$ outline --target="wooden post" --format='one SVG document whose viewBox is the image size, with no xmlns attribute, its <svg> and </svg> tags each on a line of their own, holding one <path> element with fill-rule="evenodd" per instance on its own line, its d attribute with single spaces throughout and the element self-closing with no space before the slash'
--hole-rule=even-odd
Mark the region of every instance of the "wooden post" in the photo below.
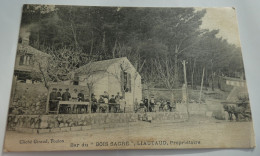
<svg viewBox="0 0 260 156">
<path fill-rule="evenodd" d="M 189 100 L 188 95 L 188 91 L 187 87 L 188 87 L 187 83 L 186 70 L 186 62 L 184 59 L 182 62 L 183 66 L 184 78 L 185 86 L 186 100 L 186 108 L 187 106 L 186 110 L 187 108 L 188 119 L 189 121 L 190 116 L 188 102 L 189 104 L 188 100 L 189 102 L 188 98 Z"/>
<path fill-rule="evenodd" d="M 188 95 L 188 87 L 187 82 L 186 69 L 186 62 L 184 59 L 182 62 L 183 66 L 184 76 L 185 87 L 186 93 L 186 103 L 188 103 L 188 98 L 189 100 Z"/>
<path fill-rule="evenodd" d="M 205 67 L 203 67 L 202 79 L 201 82 L 200 95 L 199 100 L 199 104 L 201 104 L 201 98 L 202 90 L 203 86 L 204 76 Z"/>
</svg>

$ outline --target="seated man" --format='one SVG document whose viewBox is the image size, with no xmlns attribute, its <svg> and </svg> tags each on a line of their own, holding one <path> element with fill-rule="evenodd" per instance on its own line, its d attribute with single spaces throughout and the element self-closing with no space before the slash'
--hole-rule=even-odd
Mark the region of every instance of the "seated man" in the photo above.
<svg viewBox="0 0 260 156">
<path fill-rule="evenodd" d="M 98 103 L 105 103 L 104 99 L 102 95 L 100 95 L 100 97 L 98 101 Z"/>
<path fill-rule="evenodd" d="M 165 101 L 162 103 L 163 107 L 163 111 L 167 112 L 169 109 L 168 104 L 167 106 L 167 101 Z"/>
<path fill-rule="evenodd" d="M 104 97 L 104 103 L 108 104 L 109 102 L 108 98 L 106 97 Z"/>
<path fill-rule="evenodd" d="M 100 95 L 100 99 L 98 101 L 99 105 L 100 103 L 99 111 L 104 112 L 106 112 L 107 108 L 107 104 L 105 104 L 105 101 L 102 95 Z"/>
<path fill-rule="evenodd" d="M 78 101 L 84 101 L 84 94 L 82 89 L 79 94 L 78 92 Z"/>
</svg>

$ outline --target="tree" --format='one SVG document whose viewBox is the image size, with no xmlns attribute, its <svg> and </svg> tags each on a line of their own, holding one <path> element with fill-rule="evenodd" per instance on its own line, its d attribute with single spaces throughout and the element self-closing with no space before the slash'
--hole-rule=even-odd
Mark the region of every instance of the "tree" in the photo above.
<svg viewBox="0 0 260 156">
<path fill-rule="evenodd" d="M 84 56 L 93 61 L 98 60 L 103 60 L 121 57 L 127 57 L 144 79 L 145 84 L 160 84 L 160 87 L 171 88 L 179 88 L 183 82 L 183 75 L 181 61 L 184 60 L 188 61 L 187 68 L 187 78 L 193 86 L 200 85 L 201 76 L 203 67 L 205 67 L 205 85 L 210 81 L 215 82 L 214 77 L 221 74 L 228 75 L 234 75 L 234 71 L 243 72 L 243 69 L 240 49 L 221 38 L 216 37 L 218 30 L 209 31 L 200 28 L 203 16 L 206 14 L 206 10 L 197 10 L 193 8 L 149 8 L 105 7 L 54 6 L 50 11 L 42 11 L 45 6 L 36 6 L 24 8 L 23 19 L 22 24 L 31 25 L 30 45 L 43 51 L 47 49 L 53 49 L 52 56 L 59 56 L 62 50 L 66 49 L 80 56 Z M 152 70 L 160 71 L 161 75 L 153 76 L 152 80 L 149 76 Z M 163 83 L 161 78 L 164 74 L 166 79 Z M 80 63 L 76 67 L 81 66 L 87 62 Z"/>
</svg>

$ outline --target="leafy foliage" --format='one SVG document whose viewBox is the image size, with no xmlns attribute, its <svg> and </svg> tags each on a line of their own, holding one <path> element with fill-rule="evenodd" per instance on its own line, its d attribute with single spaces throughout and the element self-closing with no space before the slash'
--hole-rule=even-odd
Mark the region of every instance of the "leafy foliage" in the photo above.
<svg viewBox="0 0 260 156">
<path fill-rule="evenodd" d="M 198 11 L 193 8 L 137 8 L 105 7 L 54 6 L 36 5 L 25 5 L 23 10 L 22 23 L 22 27 L 30 28 L 30 44 L 34 47 L 43 51 L 47 52 L 53 56 L 55 65 L 60 64 L 56 70 L 59 75 L 66 75 L 72 70 L 91 61 L 108 59 L 120 57 L 127 57 L 136 68 L 144 80 L 144 83 L 154 86 L 165 87 L 171 89 L 175 87 L 179 87 L 183 82 L 183 72 L 181 61 L 187 59 L 187 78 L 189 83 L 196 85 L 200 84 L 202 72 L 202 68 L 206 67 L 205 75 L 206 82 L 218 75 L 234 76 L 236 71 L 243 73 L 243 66 L 241 52 L 240 48 L 228 43 L 226 40 L 216 37 L 219 31 L 215 30 L 212 31 L 201 29 L 202 19 L 206 13 L 206 9 Z M 69 54 L 70 57 L 64 56 Z"/>
</svg>

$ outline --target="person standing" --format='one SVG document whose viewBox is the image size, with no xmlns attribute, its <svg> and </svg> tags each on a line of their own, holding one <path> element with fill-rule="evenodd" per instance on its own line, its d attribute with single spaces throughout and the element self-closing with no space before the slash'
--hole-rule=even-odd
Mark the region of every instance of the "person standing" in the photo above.
<svg viewBox="0 0 260 156">
<path fill-rule="evenodd" d="M 114 105 L 116 104 L 116 100 L 115 99 L 113 94 L 109 101 L 109 112 L 111 112 L 111 108 L 113 108 L 115 113 L 116 110 L 115 109 L 116 109 Z"/>
<path fill-rule="evenodd" d="M 91 103 L 92 101 L 91 106 L 91 111 L 94 113 L 96 113 L 97 107 L 97 99 L 96 99 L 94 94 L 92 94 L 91 99 Z"/>
<path fill-rule="evenodd" d="M 60 100 L 61 102 L 62 98 L 62 90 L 61 87 L 57 93 L 57 96 L 58 104 Z M 64 113 L 65 109 L 64 111 L 63 108 L 61 108 L 57 111 L 59 111 L 59 113 Z"/>
<path fill-rule="evenodd" d="M 58 100 L 62 100 L 62 90 L 61 87 L 57 93 L 57 98 Z"/>
<path fill-rule="evenodd" d="M 148 107 L 149 103 L 147 98 L 144 99 L 144 104 L 146 108 L 145 110 L 147 110 L 147 112 L 149 108 Z"/>
<path fill-rule="evenodd" d="M 51 94 L 50 92 L 49 103 L 49 110 L 52 111 L 57 111 L 58 102 L 57 95 L 57 88 L 53 88 Z"/>
<path fill-rule="evenodd" d="M 65 89 L 67 90 L 62 94 L 62 101 L 69 101 L 71 97 L 70 93 L 69 92 L 69 88 Z M 67 104 L 65 105 L 60 106 L 63 107 L 60 109 L 65 110 L 63 111 L 67 113 L 71 110 L 70 106 L 69 108 Z"/>
<path fill-rule="evenodd" d="M 78 100 L 78 96 L 77 89 L 74 89 L 74 91 L 71 95 L 71 99 L 73 99 L 70 101 L 77 102 Z M 72 113 L 75 113 L 76 105 L 75 104 L 71 104 L 70 106 L 72 109 Z"/>
<path fill-rule="evenodd" d="M 75 102 L 78 101 L 78 96 L 77 89 L 74 89 L 74 91 L 71 95 L 72 102 L 73 101 Z"/>
<path fill-rule="evenodd" d="M 100 99 L 98 100 L 99 106 L 100 104 L 99 111 L 104 112 L 106 112 L 107 108 L 107 104 L 105 104 L 105 101 L 102 95 L 100 95 Z"/>
<path fill-rule="evenodd" d="M 120 107 L 119 105 L 120 109 L 121 110 L 124 112 L 125 112 L 126 101 L 125 100 L 123 97 L 124 96 L 121 96 L 119 101 Z"/>
<path fill-rule="evenodd" d="M 62 100 L 65 101 L 69 101 L 71 97 L 71 96 L 69 92 L 69 87 L 68 89 L 67 87 L 66 92 L 65 91 L 62 95 Z"/>
<path fill-rule="evenodd" d="M 83 105 L 79 104 L 78 106 L 77 104 L 76 111 L 77 113 L 81 113 L 82 111 L 83 109 L 85 113 L 87 111 L 87 107 L 86 109 L 85 105 Z M 84 101 L 84 97 L 83 90 L 82 90 L 78 93 L 78 97 L 77 98 L 79 102 L 83 102 Z"/>
<path fill-rule="evenodd" d="M 118 91 L 117 94 L 115 97 L 116 104 L 117 103 L 119 103 L 120 97 L 120 93 Z"/>
<path fill-rule="evenodd" d="M 150 100 L 149 111 L 152 112 L 154 111 L 155 101 L 154 97 L 152 96 Z"/>
</svg>

